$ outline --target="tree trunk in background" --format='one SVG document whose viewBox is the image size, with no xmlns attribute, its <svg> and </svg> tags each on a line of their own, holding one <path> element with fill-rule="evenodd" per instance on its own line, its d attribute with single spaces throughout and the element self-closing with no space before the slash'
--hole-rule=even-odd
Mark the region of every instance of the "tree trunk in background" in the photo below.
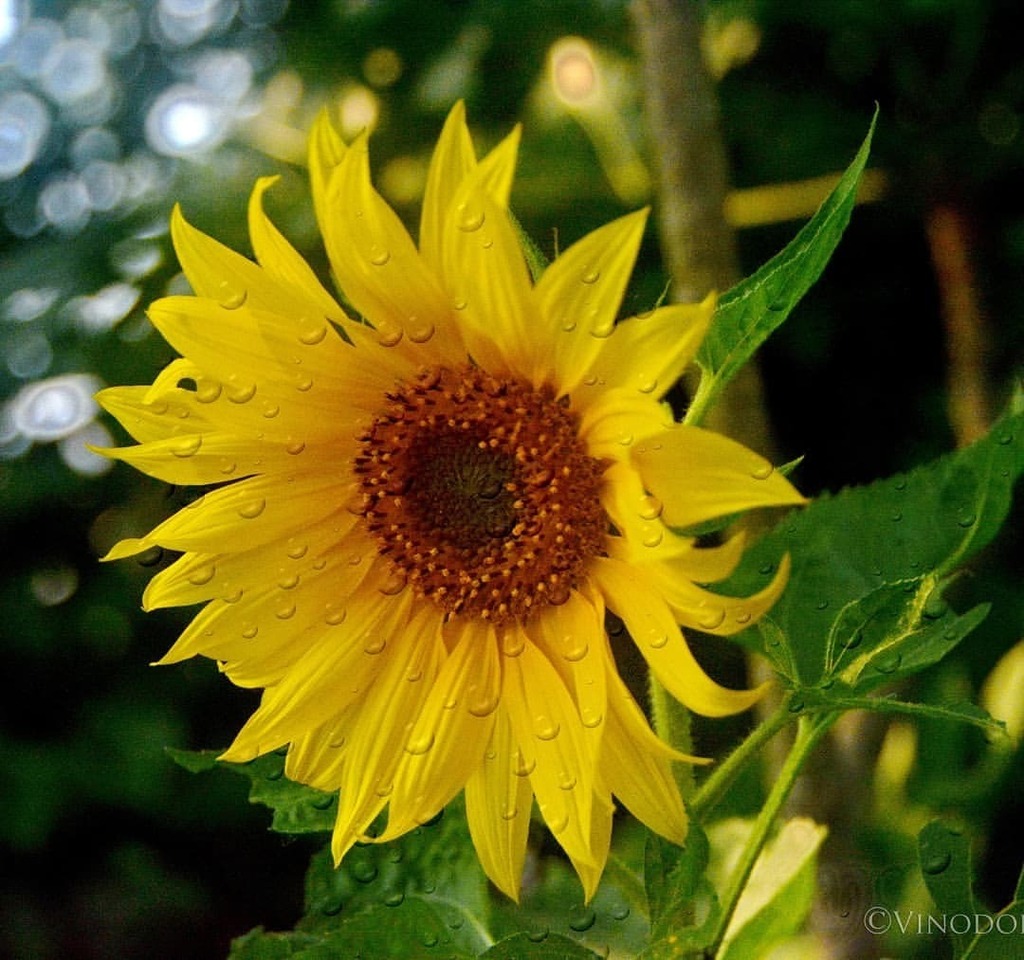
<svg viewBox="0 0 1024 960">
<path fill-rule="evenodd" d="M 714 82 L 706 68 L 701 49 L 703 6 L 696 0 L 632 0 L 631 11 L 643 73 L 648 128 L 657 175 L 657 219 L 663 256 L 672 279 L 671 296 L 678 302 L 697 302 L 713 289 L 723 293 L 741 277 L 735 235 L 723 212 L 729 188 L 728 162 L 719 123 L 719 109 Z M 866 804 L 875 750 L 849 749 L 851 724 L 863 723 L 863 715 L 844 718 L 845 742 L 832 736 L 821 744 L 789 806 L 788 814 L 805 814 L 829 826 L 831 834 L 819 857 L 821 884 L 812 923 L 834 960 L 863 960 L 877 955 L 878 938 L 868 938 L 861 920 L 869 903 L 857 903 L 863 884 L 853 882 L 853 896 L 837 894 L 837 888 L 850 888 L 853 873 L 859 877 L 864 871 L 853 863 L 849 836 Z M 758 368 L 751 362 L 729 386 L 708 418 L 708 425 L 772 458 L 774 451 Z M 782 763 L 781 738 L 777 738 L 768 756 L 768 777 Z M 851 740 L 864 745 L 878 738 L 877 728 Z"/>
</svg>

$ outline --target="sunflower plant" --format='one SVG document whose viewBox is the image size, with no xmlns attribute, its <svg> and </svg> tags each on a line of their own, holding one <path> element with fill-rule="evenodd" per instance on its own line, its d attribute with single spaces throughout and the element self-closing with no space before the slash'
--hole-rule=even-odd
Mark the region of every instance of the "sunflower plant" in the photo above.
<svg viewBox="0 0 1024 960">
<path fill-rule="evenodd" d="M 825 831 L 803 819 L 780 824 L 783 804 L 817 744 L 845 710 L 884 710 L 964 722 L 997 737 L 1000 726 L 978 708 L 878 697 L 876 689 L 938 661 L 983 618 L 983 607 L 957 614 L 942 596 L 955 571 L 999 530 L 1022 462 L 1019 415 L 1010 413 L 987 440 L 906 476 L 809 505 L 786 469 L 701 424 L 723 388 L 818 277 L 848 222 L 871 136 L 820 211 L 781 254 L 723 296 L 618 316 L 647 220 L 643 209 L 598 228 L 544 264 L 508 212 L 519 130 L 478 158 L 459 104 L 442 128 L 427 176 L 417 243 L 372 184 L 367 135 L 346 144 L 325 114 L 315 124 L 308 149 L 312 196 L 335 293 L 267 218 L 262 203 L 275 178 L 258 180 L 247 211 L 254 261 L 232 251 L 173 213 L 172 240 L 192 293 L 153 302 L 149 318 L 179 355 L 147 386 L 107 388 L 98 398 L 137 443 L 104 452 L 170 484 L 207 487 L 199 498 L 149 532 L 116 544 L 108 560 L 162 548 L 178 557 L 149 582 L 144 607 L 203 605 L 161 664 L 208 656 L 235 685 L 262 690 L 259 706 L 226 750 L 173 755 L 193 771 L 226 766 L 252 779 L 252 800 L 271 806 L 276 831 L 331 834 L 309 871 L 306 915 L 294 933 L 254 932 L 234 942 L 232 957 L 472 957 L 757 956 L 798 930 L 812 903 L 814 858 Z M 728 851 L 729 870 L 713 871 L 715 811 L 767 742 L 789 727 L 792 743 L 761 808 Z M 737 640 L 771 666 L 772 678 L 744 689 L 717 683 L 690 649 L 687 631 Z M 661 718 L 675 708 L 716 719 L 747 711 L 772 702 L 732 753 L 705 758 Z M 655 723 L 621 664 L 631 649 L 647 664 Z M 681 420 L 666 396 L 694 363 L 699 384 Z M 776 526 L 755 541 L 738 520 L 765 509 Z"/>
</svg>

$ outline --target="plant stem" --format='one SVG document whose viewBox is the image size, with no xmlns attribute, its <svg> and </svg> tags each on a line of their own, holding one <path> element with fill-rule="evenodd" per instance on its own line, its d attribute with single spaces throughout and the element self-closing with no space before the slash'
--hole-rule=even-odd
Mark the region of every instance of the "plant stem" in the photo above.
<svg viewBox="0 0 1024 960">
<path fill-rule="evenodd" d="M 802 715 L 799 719 L 795 741 L 764 804 L 757 817 L 737 865 L 720 900 L 721 912 L 712 943 L 712 951 L 717 951 L 721 945 L 732 917 L 777 815 L 788 797 L 805 762 L 821 738 L 840 715 L 840 710 L 814 716 Z"/>
<path fill-rule="evenodd" d="M 691 716 L 688 710 L 671 696 L 652 671 L 649 676 L 649 694 L 653 726 L 659 737 L 674 749 L 687 754 L 693 754 L 693 745 L 691 727 Z M 692 766 L 687 763 L 673 763 L 673 773 L 677 784 L 684 799 L 693 795 L 695 788 L 695 780 Z"/>
<path fill-rule="evenodd" d="M 693 795 L 688 805 L 691 816 L 696 820 L 703 820 L 706 812 L 711 809 L 741 770 L 769 740 L 794 720 L 794 716 L 789 707 L 790 698 L 787 694 L 782 700 L 776 711 L 755 727 L 747 737 L 729 755 L 724 761 L 715 767 Z"/>
</svg>

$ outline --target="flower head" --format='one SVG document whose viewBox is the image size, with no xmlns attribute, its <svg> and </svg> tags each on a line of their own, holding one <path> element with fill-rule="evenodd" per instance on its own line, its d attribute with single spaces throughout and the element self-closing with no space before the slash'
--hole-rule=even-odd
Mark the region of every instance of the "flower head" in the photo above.
<svg viewBox="0 0 1024 960">
<path fill-rule="evenodd" d="M 679 530 L 745 509 L 802 502 L 797 491 L 760 456 L 716 433 L 676 424 L 663 396 L 693 357 L 711 318 L 714 303 L 665 307 L 615 323 L 647 217 L 643 210 L 599 228 L 562 253 L 533 284 L 507 211 L 519 131 L 478 161 L 459 104 L 448 118 L 429 168 L 418 245 L 371 185 L 366 135 L 347 146 L 324 117 L 311 134 L 310 164 L 314 204 L 334 276 L 352 310 L 344 310 L 264 214 L 261 199 L 274 180 L 259 180 L 248 208 L 254 263 L 191 227 L 176 209 L 171 225 L 176 251 L 195 295 L 167 297 L 149 308 L 154 325 L 180 354 L 148 387 L 109 388 L 99 398 L 138 443 L 108 453 L 170 483 L 219 485 L 142 537 L 118 543 L 108 557 L 126 557 L 157 545 L 181 553 L 145 590 L 144 607 L 206 604 L 160 663 L 207 655 L 239 686 L 263 688 L 262 701 L 223 757 L 240 762 L 288 744 L 286 775 L 340 796 L 332 847 L 338 862 L 388 808 L 381 839 L 393 838 L 432 818 L 463 789 L 471 835 L 486 873 L 504 892 L 517 897 L 533 800 L 592 895 L 608 856 L 614 796 L 652 829 L 678 843 L 688 824 L 670 764 L 687 759 L 657 739 L 616 669 L 604 613 L 614 611 L 665 688 L 693 711 L 715 717 L 746 709 L 759 693 L 726 689 L 707 677 L 689 650 L 679 625 L 728 636 L 759 617 L 783 590 L 786 564 L 766 589 L 748 598 L 721 597 L 700 586 L 726 578 L 740 560 L 742 536 L 706 548 Z"/>
</svg>

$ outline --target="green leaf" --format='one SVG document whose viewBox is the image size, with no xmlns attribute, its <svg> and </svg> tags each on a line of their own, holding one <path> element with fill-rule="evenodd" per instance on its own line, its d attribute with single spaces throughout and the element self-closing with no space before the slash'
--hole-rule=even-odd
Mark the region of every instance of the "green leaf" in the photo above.
<svg viewBox="0 0 1024 960">
<path fill-rule="evenodd" d="M 398 901 L 413 893 L 434 902 L 457 905 L 464 922 L 483 931 L 489 908 L 487 880 L 477 860 L 460 801 L 453 801 L 439 818 L 385 844 L 369 843 L 356 845 L 336 869 L 329 850 L 325 849 L 313 858 L 306 876 L 305 915 L 299 925 L 305 930 L 316 930 L 333 926 L 339 914 L 347 914 L 367 906 Z"/>
<path fill-rule="evenodd" d="M 835 249 L 850 219 L 860 178 L 866 165 L 877 118 L 877 110 L 866 136 L 856 156 L 832 192 L 812 218 L 785 249 L 721 297 L 711 326 L 696 357 L 702 372 L 701 379 L 687 415 L 687 422 L 699 423 L 724 387 L 743 366 L 771 333 L 779 327 L 820 275 Z"/>
<path fill-rule="evenodd" d="M 817 852 L 827 833 L 825 828 L 806 818 L 794 818 L 786 823 L 774 840 L 767 845 L 757 861 L 727 929 L 717 960 L 760 960 L 769 953 L 774 945 L 799 931 L 810 910 L 815 895 Z"/>
<path fill-rule="evenodd" d="M 748 551 L 740 569 L 722 591 L 742 596 L 765 586 L 784 552 L 792 556 L 792 572 L 785 592 L 770 613 L 773 633 L 746 631 L 740 638 L 767 653 L 764 637 L 788 644 L 793 668 L 784 676 L 810 687 L 839 672 L 868 689 L 892 667 L 889 679 L 922 669 L 949 651 L 985 615 L 983 606 L 957 617 L 942 601 L 941 590 L 952 573 L 995 537 L 1009 511 L 1015 482 L 1024 469 L 1024 415 L 1017 413 L 1001 419 L 984 439 L 905 474 L 822 498 L 792 515 Z M 776 666 L 787 664 L 787 658 L 776 651 L 770 656 Z"/>
<path fill-rule="evenodd" d="M 435 955 L 453 960 L 470 960 L 488 948 L 489 941 L 475 926 L 462 922 L 462 915 L 444 905 L 414 895 L 368 906 L 350 916 L 342 916 L 333 929 L 320 935 L 306 933 L 270 934 L 254 931 L 233 943 L 230 960 L 277 960 L 282 957 L 297 960 L 337 960 L 341 958 L 360 957 L 375 960 L 405 960 L 409 957 Z"/>
<path fill-rule="evenodd" d="M 222 751 L 190 751 L 168 748 L 168 753 L 176 763 L 193 773 L 222 769 L 247 777 L 251 781 L 250 802 L 263 804 L 273 810 L 271 829 L 279 833 L 296 834 L 330 831 L 334 825 L 337 797 L 333 794 L 325 793 L 289 780 L 284 775 L 284 756 L 278 752 L 269 753 L 244 764 L 227 763 L 216 760 Z"/>
<path fill-rule="evenodd" d="M 691 822 L 684 846 L 680 849 L 653 834 L 649 835 L 645 861 L 645 877 L 651 925 L 651 945 L 639 956 L 647 960 L 658 960 L 663 957 L 685 955 L 677 951 L 699 950 L 709 945 L 719 911 L 717 899 L 706 875 L 710 850 L 707 836 L 698 824 Z"/>
<path fill-rule="evenodd" d="M 1019 960 L 1023 952 L 1020 941 L 1023 934 L 1021 928 L 1021 918 L 1024 914 L 1024 899 L 1018 898 L 990 919 L 986 913 L 971 920 L 981 928 L 963 955 L 963 960 Z M 1003 923 L 1001 918 L 1006 918 L 1009 922 Z"/>
<path fill-rule="evenodd" d="M 972 917 L 980 910 L 972 892 L 972 874 L 969 838 L 959 828 L 946 822 L 935 820 L 924 827 L 918 835 L 919 860 L 924 881 L 939 911 L 947 916 L 963 914 Z M 955 958 L 962 957 L 968 945 L 967 934 L 951 933 Z"/>
<path fill-rule="evenodd" d="M 599 955 L 573 940 L 557 934 L 538 936 L 520 933 L 501 940 L 481 955 L 479 960 L 599 960 Z"/>
</svg>

